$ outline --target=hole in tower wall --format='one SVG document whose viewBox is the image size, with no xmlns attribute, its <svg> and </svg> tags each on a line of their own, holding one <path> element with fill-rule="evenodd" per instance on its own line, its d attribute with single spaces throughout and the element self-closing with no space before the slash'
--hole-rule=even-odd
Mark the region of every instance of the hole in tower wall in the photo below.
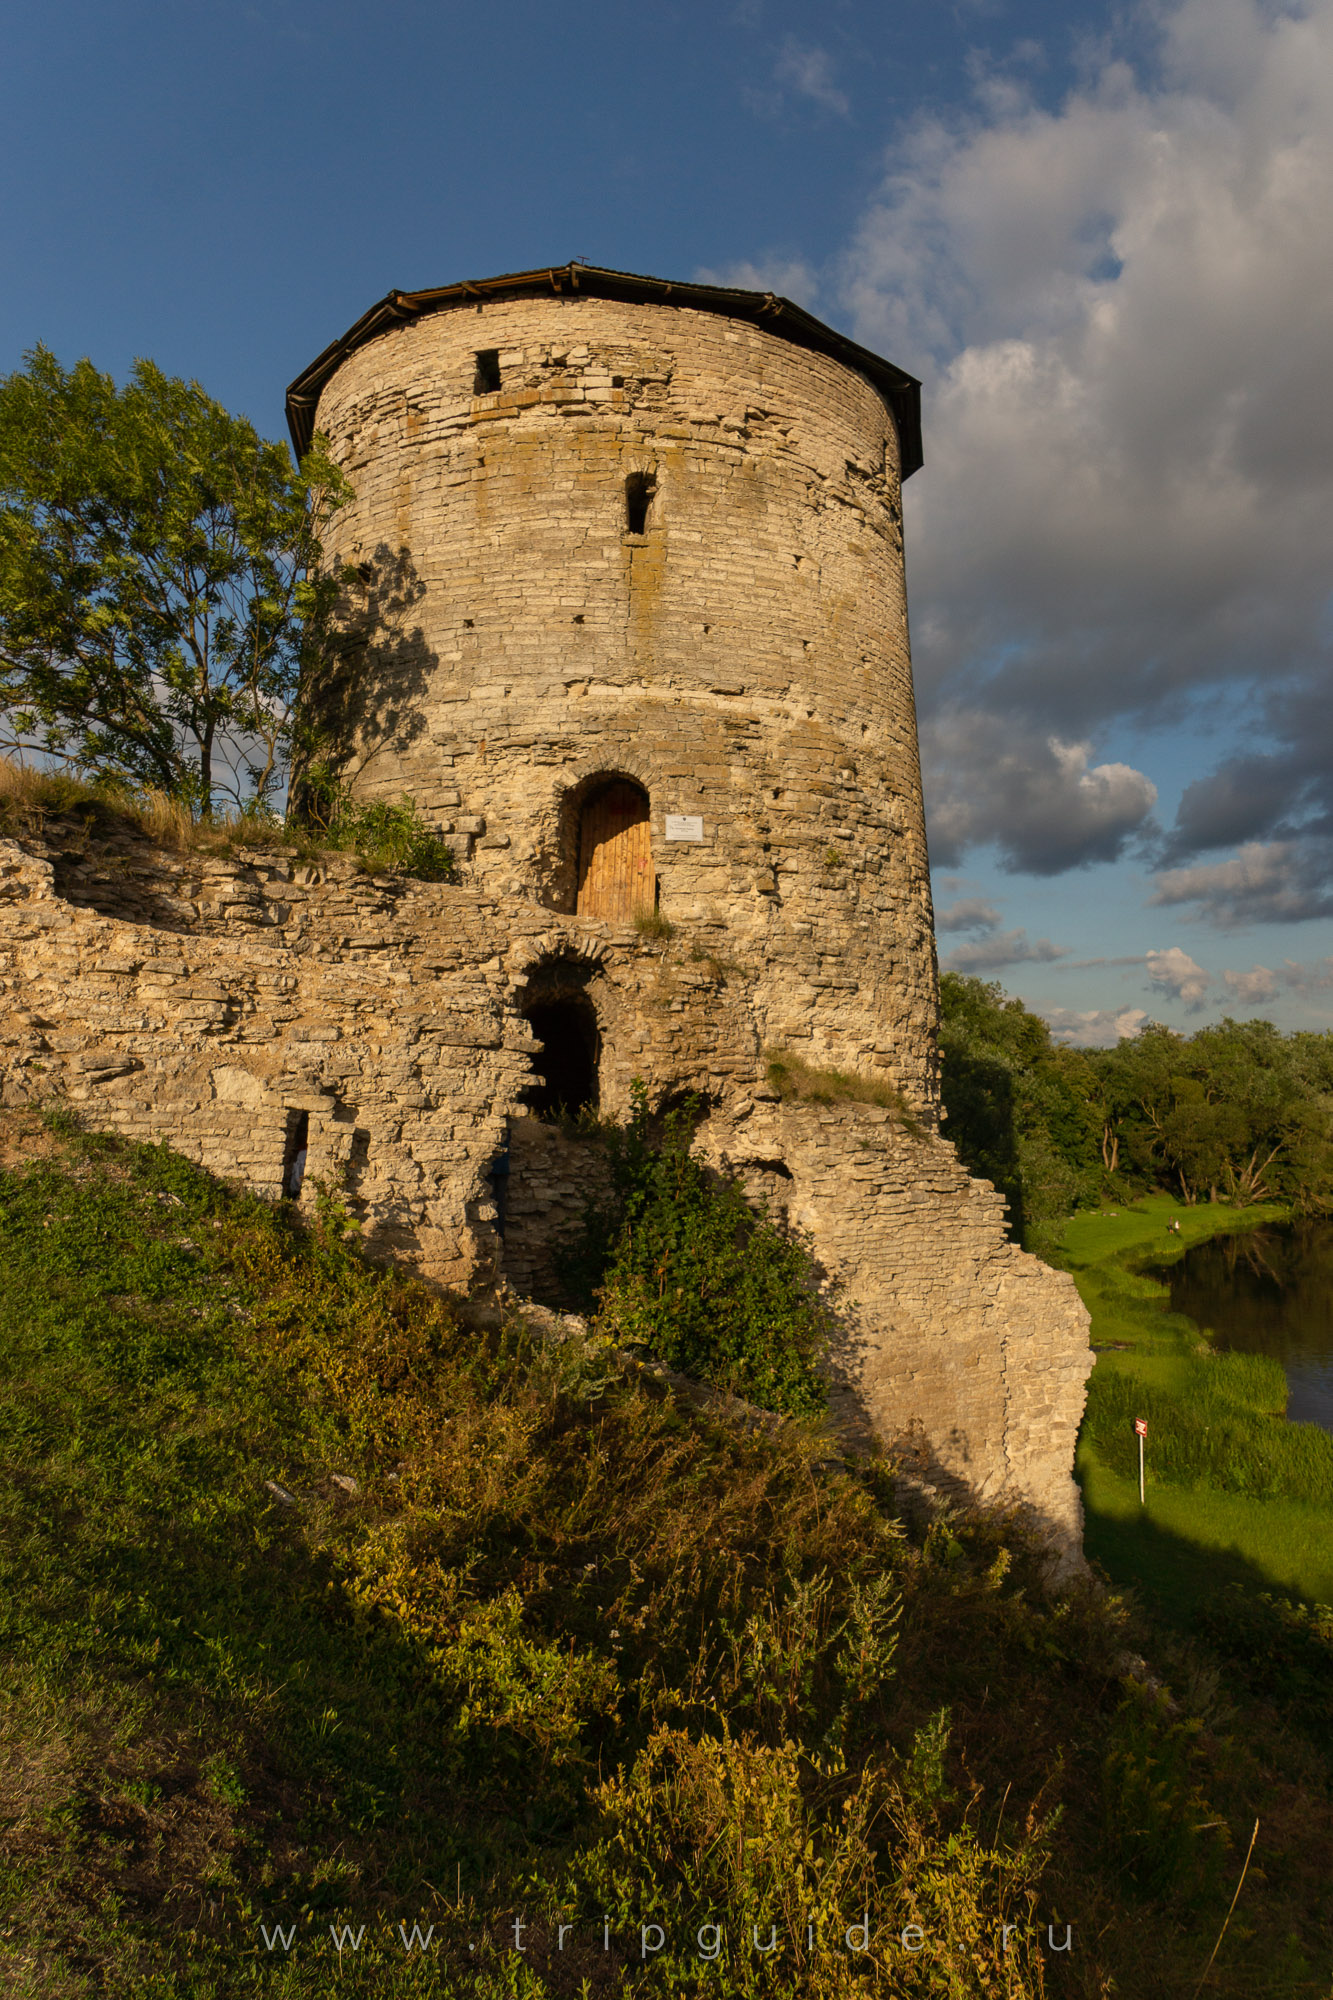
<svg viewBox="0 0 1333 2000">
<path fill-rule="evenodd" d="M 501 386 L 501 373 L 498 349 L 478 350 L 475 357 L 474 395 L 482 395 L 497 392 Z"/>
<path fill-rule="evenodd" d="M 538 1118 L 549 1120 L 597 1109 L 599 1038 L 596 1016 L 591 1003 L 583 995 L 572 994 L 535 1002 L 525 1010 L 528 1023 L 542 1046 L 532 1060 L 537 1080 L 525 1093 L 529 1109 Z"/>
<path fill-rule="evenodd" d="M 309 1116 L 305 1111 L 293 1111 L 288 1113 L 285 1139 L 282 1178 L 282 1196 L 294 1200 L 300 1195 L 307 1164 Z"/>
<path fill-rule="evenodd" d="M 656 475 L 648 472 L 637 472 L 629 475 L 626 481 L 626 532 L 639 535 L 646 533 L 652 516 L 657 489 Z"/>
</svg>

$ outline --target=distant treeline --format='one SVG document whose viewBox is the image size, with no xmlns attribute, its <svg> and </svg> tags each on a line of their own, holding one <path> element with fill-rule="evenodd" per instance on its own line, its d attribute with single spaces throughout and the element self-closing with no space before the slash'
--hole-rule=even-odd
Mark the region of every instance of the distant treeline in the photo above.
<svg viewBox="0 0 1333 2000">
<path fill-rule="evenodd" d="M 992 1181 L 1010 1201 L 1011 1227 L 1020 1239 L 1079 1208 L 1160 1188 L 1191 1204 L 1206 1199 L 1241 1205 L 1280 1200 L 1305 1213 L 1333 1208 L 1333 1033 L 1282 1033 L 1267 1020 L 1225 1021 L 1187 1037 L 1155 1023 L 1108 1049 L 1072 1048 L 1055 1043 L 1045 1023 L 995 984 L 946 972 L 941 981 L 943 1097 L 948 1116 L 945 1131 L 972 1172 Z"/>
</svg>

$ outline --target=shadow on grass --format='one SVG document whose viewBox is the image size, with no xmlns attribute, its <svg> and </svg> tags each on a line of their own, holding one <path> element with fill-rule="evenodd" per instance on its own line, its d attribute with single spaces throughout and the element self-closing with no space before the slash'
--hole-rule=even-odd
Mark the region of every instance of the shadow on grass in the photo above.
<svg viewBox="0 0 1333 2000">
<path fill-rule="evenodd" d="M 1139 1518 L 1128 1518 L 1094 1510 L 1085 1497 L 1084 1553 L 1104 1570 L 1114 1586 L 1136 1588 L 1167 1623 L 1189 1630 L 1197 1612 L 1209 1605 L 1233 1584 L 1257 1592 L 1277 1590 L 1274 1580 L 1236 1549 L 1216 1548 L 1183 1536 L 1155 1522 L 1146 1511 Z"/>
</svg>

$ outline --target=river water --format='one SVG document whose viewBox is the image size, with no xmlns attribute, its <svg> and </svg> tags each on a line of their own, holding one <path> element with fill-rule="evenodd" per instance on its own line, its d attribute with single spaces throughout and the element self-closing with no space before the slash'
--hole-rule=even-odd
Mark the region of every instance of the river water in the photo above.
<svg viewBox="0 0 1333 2000">
<path fill-rule="evenodd" d="M 1288 1418 L 1314 1422 L 1333 1432 L 1333 1222 L 1313 1222 L 1217 1237 L 1188 1249 L 1181 1259 L 1152 1273 L 1170 1287 L 1170 1306 L 1212 1333 L 1219 1347 L 1271 1355 L 1283 1363 L 1289 1386 Z"/>
</svg>

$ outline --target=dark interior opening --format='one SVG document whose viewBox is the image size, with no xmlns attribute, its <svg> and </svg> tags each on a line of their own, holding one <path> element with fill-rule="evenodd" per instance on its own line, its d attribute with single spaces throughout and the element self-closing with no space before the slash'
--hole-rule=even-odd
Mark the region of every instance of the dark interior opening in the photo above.
<svg viewBox="0 0 1333 2000">
<path fill-rule="evenodd" d="M 295 1199 L 299 1196 L 305 1174 L 307 1159 L 309 1116 L 306 1111 L 288 1113 L 282 1177 L 282 1193 L 284 1198 Z"/>
<path fill-rule="evenodd" d="M 473 393 L 477 395 L 493 393 L 501 388 L 501 375 L 498 349 L 480 350 L 476 354 L 476 369 Z"/>
<path fill-rule="evenodd" d="M 536 1117 L 550 1119 L 596 1109 L 598 1102 L 598 1033 L 595 1013 L 588 999 L 573 995 L 539 1002 L 526 1009 L 527 1022 L 543 1046 L 532 1059 L 538 1081 L 525 1092 L 529 1108 Z"/>
<path fill-rule="evenodd" d="M 502 1147 L 494 1157 L 487 1171 L 487 1178 L 492 1188 L 496 1217 L 496 1229 L 501 1238 L 505 1237 L 511 1164 L 509 1131 L 506 1130 Z"/>
<path fill-rule="evenodd" d="M 629 475 L 626 482 L 626 531 L 633 534 L 646 534 L 657 484 L 655 475 L 647 472 L 637 472 Z"/>
</svg>

